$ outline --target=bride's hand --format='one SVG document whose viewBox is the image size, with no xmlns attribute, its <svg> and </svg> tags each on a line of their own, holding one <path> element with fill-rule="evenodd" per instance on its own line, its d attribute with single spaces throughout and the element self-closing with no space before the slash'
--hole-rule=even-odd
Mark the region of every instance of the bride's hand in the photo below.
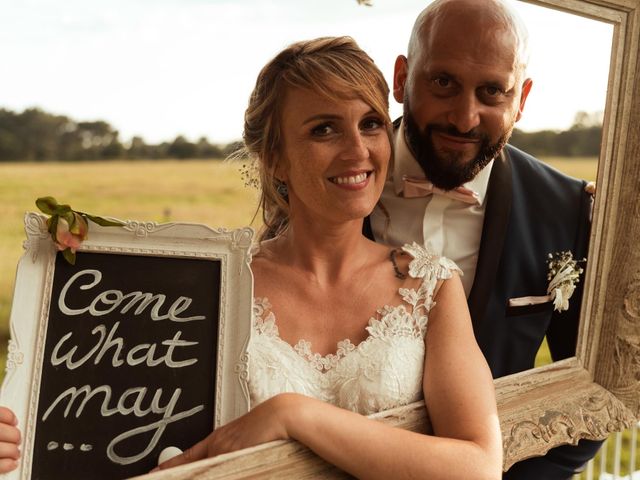
<svg viewBox="0 0 640 480">
<path fill-rule="evenodd" d="M 295 402 L 304 402 L 304 397 L 292 394 L 280 394 L 258 405 L 245 415 L 217 429 L 204 439 L 181 454 L 159 465 L 154 471 L 165 469 L 203 459 L 253 446 L 270 441 L 289 438 L 286 425 L 289 417 L 295 410 Z"/>
<path fill-rule="evenodd" d="M 8 407 L 0 407 L 0 473 L 6 473 L 15 469 L 18 465 L 18 460 L 20 456 L 19 446 L 21 438 L 20 432 L 17 426 L 17 419 L 14 413 Z"/>
</svg>

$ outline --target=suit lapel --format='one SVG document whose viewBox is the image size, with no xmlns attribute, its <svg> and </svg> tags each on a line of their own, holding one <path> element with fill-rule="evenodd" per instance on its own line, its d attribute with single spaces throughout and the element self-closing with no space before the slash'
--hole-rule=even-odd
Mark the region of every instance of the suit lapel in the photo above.
<svg viewBox="0 0 640 480">
<path fill-rule="evenodd" d="M 493 289 L 502 252 L 512 203 L 512 187 L 511 166 L 506 146 L 500 155 L 495 159 L 487 191 L 487 203 L 479 251 L 477 267 L 473 285 L 468 298 L 468 302 L 474 329 L 477 336 L 484 316 L 489 298 Z"/>
</svg>

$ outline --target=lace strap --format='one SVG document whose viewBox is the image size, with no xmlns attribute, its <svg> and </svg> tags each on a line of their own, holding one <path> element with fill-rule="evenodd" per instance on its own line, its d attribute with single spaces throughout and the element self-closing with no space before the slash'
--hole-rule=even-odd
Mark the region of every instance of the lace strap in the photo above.
<svg viewBox="0 0 640 480">
<path fill-rule="evenodd" d="M 410 254 L 413 258 L 409 264 L 409 275 L 414 278 L 422 278 L 426 280 L 444 280 L 452 277 L 454 271 L 458 272 L 459 275 L 463 275 L 462 270 L 451 260 L 445 257 L 438 255 L 427 246 L 423 246 L 414 242 L 411 244 L 407 244 L 402 247 L 402 250 Z"/>
<path fill-rule="evenodd" d="M 253 297 L 252 322 L 254 327 L 260 334 L 272 337 L 279 337 L 279 333 L 278 328 L 275 322 L 275 317 L 271 309 L 272 308 L 270 303 L 266 297 Z"/>
</svg>

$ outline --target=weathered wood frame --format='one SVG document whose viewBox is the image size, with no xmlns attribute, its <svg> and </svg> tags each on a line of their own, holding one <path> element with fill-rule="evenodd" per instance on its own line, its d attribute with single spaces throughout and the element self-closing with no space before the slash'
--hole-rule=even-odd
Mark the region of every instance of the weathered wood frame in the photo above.
<svg viewBox="0 0 640 480">
<path fill-rule="evenodd" d="M 640 417 L 640 63 L 640 0 L 529 0 L 532 3 L 606 22 L 614 26 L 612 51 L 602 147 L 598 171 L 598 183 L 582 312 L 581 328 L 576 356 L 551 365 L 495 380 L 504 444 L 504 469 L 519 460 L 543 454 L 552 447 L 569 443 L 574 444 L 581 438 L 602 439 L 612 432 L 627 428 Z M 298 443 L 279 441 L 191 464 L 147 477 L 176 479 L 307 478 L 344 478 L 348 475 L 328 464 Z M 380 421 L 419 432 L 428 428 L 423 402 L 418 403 L 376 415 Z"/>
<path fill-rule="evenodd" d="M 182 223 L 157 224 L 153 222 L 126 221 L 123 227 L 104 227 L 90 223 L 90 237 L 82 243 L 79 252 L 110 253 L 123 255 L 220 260 L 221 270 L 218 334 L 218 350 L 216 372 L 214 427 L 224 424 L 248 411 L 249 397 L 246 381 L 247 362 L 246 347 L 249 339 L 251 320 L 252 276 L 250 267 L 253 230 L 249 228 L 233 230 L 220 229 L 214 230 L 203 225 Z M 16 414 L 23 436 L 21 461 L 18 469 L 1 477 L 9 479 L 29 479 L 30 475 L 44 349 L 55 266 L 56 250 L 47 228 L 45 215 L 28 212 L 25 216 L 25 228 L 27 239 L 24 244 L 25 252 L 19 263 L 10 322 L 11 338 L 9 342 L 6 373 L 0 394 L 0 405 L 10 406 Z"/>
</svg>

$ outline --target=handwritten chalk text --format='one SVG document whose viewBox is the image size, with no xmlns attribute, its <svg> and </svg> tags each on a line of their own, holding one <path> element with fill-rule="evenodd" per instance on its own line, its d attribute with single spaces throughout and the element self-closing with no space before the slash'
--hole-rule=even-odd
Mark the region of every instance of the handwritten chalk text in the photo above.
<svg viewBox="0 0 640 480">
<path fill-rule="evenodd" d="M 102 324 L 95 327 L 92 331 L 92 335 L 98 334 L 99 338 L 93 347 L 83 356 L 74 361 L 79 346 L 74 345 L 65 353 L 60 353 L 66 341 L 72 337 L 73 332 L 69 332 L 59 340 L 52 351 L 51 364 L 57 366 L 63 363 L 69 370 L 73 370 L 83 365 L 93 357 L 96 365 L 100 362 L 110 349 L 114 349 L 111 356 L 111 365 L 116 368 L 126 363 L 129 367 L 144 364 L 150 367 L 154 367 L 163 364 L 171 368 L 181 368 L 197 363 L 197 358 L 191 358 L 179 361 L 174 360 L 173 356 L 175 349 L 192 346 L 199 344 L 195 341 L 180 340 L 181 331 L 177 331 L 171 339 L 162 341 L 161 345 L 167 347 L 163 355 L 156 358 L 157 343 L 143 343 L 130 348 L 123 361 L 122 357 L 122 350 L 125 343 L 123 338 L 119 336 L 114 338 L 118 329 L 120 322 L 115 322 L 107 335 L 106 326 Z"/>
<path fill-rule="evenodd" d="M 81 308 L 70 308 L 67 304 L 67 295 L 71 289 L 76 287 L 76 281 L 78 290 L 89 290 L 97 286 L 102 279 L 102 274 L 99 270 L 91 269 L 85 269 L 72 276 L 63 287 L 58 300 L 58 306 L 61 312 L 70 316 L 80 315 L 88 313 L 92 316 L 102 316 L 108 314 L 121 307 L 120 314 L 126 314 L 136 305 L 133 315 L 141 315 L 151 304 L 150 318 L 155 321 L 167 319 L 176 322 L 186 322 L 200 320 L 204 320 L 206 316 L 198 315 L 187 317 L 178 317 L 189 308 L 192 302 L 192 298 L 181 296 L 172 303 L 164 315 L 160 312 L 166 299 L 166 295 L 160 294 L 145 293 L 138 291 L 125 294 L 121 291 L 113 289 L 104 291 L 95 296 L 89 305 Z M 79 278 L 87 276 L 92 277 L 89 282 L 80 284 Z"/>
<path fill-rule="evenodd" d="M 112 462 L 123 465 L 134 463 L 148 455 L 158 443 L 168 424 L 175 422 L 193 415 L 204 409 L 204 405 L 199 405 L 187 410 L 177 413 L 173 412 L 179 400 L 182 390 L 181 388 L 175 389 L 169 401 L 162 407 L 161 403 L 163 388 L 157 388 L 147 407 L 143 406 L 148 391 L 148 387 L 138 387 L 130 388 L 123 392 L 115 406 L 110 406 L 112 394 L 111 386 L 103 385 L 93 388 L 89 385 L 85 385 L 79 388 L 71 387 L 62 392 L 47 409 L 42 417 L 42 422 L 46 421 L 59 404 L 63 408 L 65 399 L 67 403 L 63 415 L 64 419 L 70 415 L 75 403 L 76 405 L 74 417 L 79 418 L 90 400 L 96 395 L 103 394 L 102 401 L 100 408 L 100 413 L 104 418 L 115 414 L 126 415 L 133 414 L 137 417 L 143 417 L 149 414 L 161 414 L 162 418 L 149 424 L 126 431 L 114 438 L 107 447 L 107 456 Z M 155 430 L 153 436 L 145 447 L 139 453 L 129 456 L 121 456 L 115 452 L 118 444 L 134 436 Z"/>
</svg>

